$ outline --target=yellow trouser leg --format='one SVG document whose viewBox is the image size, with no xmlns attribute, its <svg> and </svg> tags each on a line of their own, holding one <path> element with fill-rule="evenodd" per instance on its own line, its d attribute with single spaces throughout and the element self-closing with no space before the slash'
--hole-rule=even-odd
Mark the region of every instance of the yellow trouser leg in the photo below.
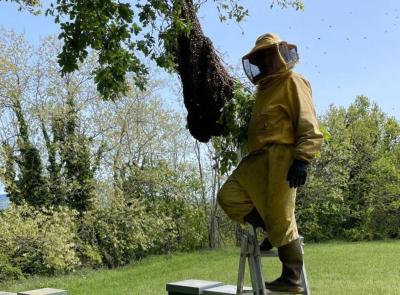
<svg viewBox="0 0 400 295">
<path fill-rule="evenodd" d="M 245 223 L 244 218 L 254 207 L 253 203 L 249 197 L 246 192 L 240 185 L 236 179 L 231 175 L 221 188 L 218 193 L 218 202 L 221 207 L 231 219 L 240 223 Z"/>
<path fill-rule="evenodd" d="M 286 176 L 289 168 L 293 160 L 293 147 L 285 145 L 271 145 L 266 148 L 264 152 L 244 158 L 243 160 L 221 188 L 218 194 L 218 201 L 220 205 L 230 218 L 241 223 L 244 222 L 243 218 L 255 207 L 265 222 L 267 230 L 268 237 L 272 245 L 278 247 L 285 245 L 298 238 L 298 235 L 294 212 L 296 194 L 294 189 L 290 189 L 286 180 Z"/>
</svg>

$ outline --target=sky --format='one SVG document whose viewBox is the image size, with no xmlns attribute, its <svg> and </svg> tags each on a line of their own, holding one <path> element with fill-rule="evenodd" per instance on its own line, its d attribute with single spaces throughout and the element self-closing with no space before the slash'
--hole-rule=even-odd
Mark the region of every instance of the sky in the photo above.
<svg viewBox="0 0 400 295">
<path fill-rule="evenodd" d="M 292 9 L 269 8 L 268 1 L 243 1 L 249 9 L 250 16 L 240 27 L 234 24 L 225 25 L 218 23 L 215 10 L 210 8 L 201 11 L 201 19 L 205 33 L 213 40 L 214 44 L 218 50 L 225 54 L 225 61 L 232 64 L 239 64 L 241 57 L 251 49 L 257 37 L 265 32 L 272 32 L 291 43 L 297 44 L 300 56 L 300 64 L 294 69 L 304 75 L 312 83 L 314 100 L 318 114 L 325 112 L 330 104 L 346 106 L 352 102 L 357 95 L 366 95 L 379 104 L 386 113 L 400 119 L 400 109 L 398 101 L 400 92 L 400 76 L 398 72 L 400 64 L 400 1 L 396 0 L 379 1 L 375 0 L 335 0 L 305 0 L 305 11 L 296 11 Z"/>
<path fill-rule="evenodd" d="M 289 8 L 283 10 L 277 7 L 270 8 L 271 0 L 245 1 L 240 2 L 249 9 L 249 17 L 239 25 L 232 22 L 220 23 L 212 0 L 199 11 L 199 16 L 204 32 L 213 42 L 215 47 L 222 55 L 226 63 L 235 66 L 240 64 L 242 56 L 252 48 L 257 37 L 262 34 L 269 32 L 277 34 L 284 40 L 297 45 L 300 56 L 300 64 L 294 69 L 310 80 L 313 90 L 313 98 L 318 114 L 323 114 L 330 105 L 347 106 L 359 95 L 365 95 L 377 103 L 388 114 L 400 120 L 400 109 L 398 101 L 400 93 L 400 76 L 398 72 L 400 64 L 400 0 L 335 0 L 305 0 L 305 11 L 299 11 Z M 0 27 L 13 30 L 25 34 L 27 39 L 37 45 L 44 36 L 58 33 L 58 28 L 50 17 L 40 16 L 33 16 L 26 12 L 17 12 L 17 5 L 1 1 L 0 6 Z M 174 95 L 172 91 L 165 91 Z"/>
</svg>

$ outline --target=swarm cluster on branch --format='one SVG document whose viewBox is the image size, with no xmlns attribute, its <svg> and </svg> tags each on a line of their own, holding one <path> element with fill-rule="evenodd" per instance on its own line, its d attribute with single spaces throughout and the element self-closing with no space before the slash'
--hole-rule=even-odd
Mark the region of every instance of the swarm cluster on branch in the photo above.
<svg viewBox="0 0 400 295">
<path fill-rule="evenodd" d="M 217 122 L 221 114 L 221 110 L 225 103 L 233 98 L 234 81 L 232 77 L 228 74 L 214 48 L 210 39 L 203 34 L 192 0 L 184 0 L 182 8 L 181 17 L 191 24 L 190 34 L 186 35 L 182 34 L 178 37 L 175 55 L 177 64 L 177 69 L 181 79 L 183 87 L 184 102 L 188 113 L 187 118 L 189 130 L 193 137 L 202 142 L 207 142 L 213 136 L 220 135 L 222 131 L 222 126 Z"/>
</svg>

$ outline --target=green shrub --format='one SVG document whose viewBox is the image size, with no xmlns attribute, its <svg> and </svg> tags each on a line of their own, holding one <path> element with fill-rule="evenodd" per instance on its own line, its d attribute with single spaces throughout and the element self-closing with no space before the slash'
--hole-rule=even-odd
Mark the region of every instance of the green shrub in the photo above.
<svg viewBox="0 0 400 295">
<path fill-rule="evenodd" d="M 163 201 L 158 204 L 159 210 L 169 216 L 173 223 L 171 226 L 176 229 L 175 240 L 170 240 L 168 245 L 166 245 L 169 250 L 187 251 L 206 247 L 208 240 L 207 217 L 203 209 L 184 200 L 174 200 L 173 202 Z"/>
<path fill-rule="evenodd" d="M 0 280 L 18 279 L 25 275 L 42 274 L 49 275 L 71 271 L 80 266 L 99 267 L 106 266 L 112 268 L 123 265 L 149 254 L 159 254 L 178 250 L 185 251 L 201 248 L 207 246 L 207 218 L 203 210 L 185 200 L 177 200 L 146 203 L 137 199 L 133 199 L 128 202 L 117 198 L 107 208 L 97 208 L 79 215 L 73 210 L 62 208 L 53 208 L 37 210 L 25 204 L 17 206 L 13 205 L 0 214 Z"/>
<path fill-rule="evenodd" d="M 75 212 L 63 208 L 35 210 L 34 208 L 25 204 L 18 206 L 12 205 L 0 215 L 0 252 L 3 254 L 2 261 L 3 268 L 17 276 L 21 273 L 26 274 L 50 274 L 66 272 L 74 269 L 79 264 L 79 260 L 75 252 L 75 245 L 74 241 L 76 234 L 75 224 L 74 220 L 76 216 Z"/>
<path fill-rule="evenodd" d="M 19 279 L 24 278 L 24 276 L 20 268 L 14 266 L 10 264 L 9 259 L 5 254 L 0 252 L 0 282 L 8 280 L 15 280 Z"/>
<path fill-rule="evenodd" d="M 102 263 L 111 268 L 123 265 L 130 262 L 134 259 L 145 255 L 158 246 L 158 247 L 173 236 L 174 229 L 170 227 L 171 220 L 163 214 L 156 210 L 149 211 L 147 207 L 141 202 L 137 200 L 131 200 L 128 206 L 124 201 L 114 202 L 112 206 L 108 208 L 99 208 L 86 213 L 83 217 L 79 227 L 80 248 L 82 251 L 83 261 L 93 264 L 98 265 Z"/>
</svg>

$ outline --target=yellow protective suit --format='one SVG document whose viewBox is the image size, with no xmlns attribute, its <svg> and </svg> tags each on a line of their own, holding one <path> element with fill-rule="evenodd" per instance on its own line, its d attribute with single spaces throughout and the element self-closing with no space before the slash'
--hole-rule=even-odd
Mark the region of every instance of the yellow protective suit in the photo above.
<svg viewBox="0 0 400 295">
<path fill-rule="evenodd" d="M 218 201 L 220 205 L 230 218 L 244 224 L 243 218 L 255 207 L 265 222 L 268 237 L 272 245 L 278 247 L 285 245 L 298 238 L 297 229 L 294 212 L 295 206 L 296 190 L 290 187 L 286 179 L 290 166 L 295 158 L 309 163 L 318 151 L 322 143 L 322 134 L 319 130 L 311 95 L 311 88 L 309 82 L 300 75 L 290 70 L 282 74 L 264 78 L 258 83 L 255 104 L 253 108 L 248 131 L 248 143 L 249 155 L 245 157 L 218 192 Z"/>
</svg>

